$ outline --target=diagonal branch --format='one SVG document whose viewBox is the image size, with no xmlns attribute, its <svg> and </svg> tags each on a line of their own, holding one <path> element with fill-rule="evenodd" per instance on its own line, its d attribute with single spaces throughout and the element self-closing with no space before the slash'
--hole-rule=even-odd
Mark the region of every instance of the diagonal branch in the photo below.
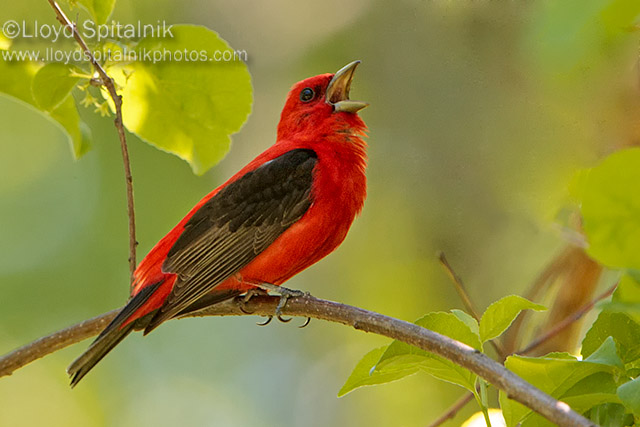
<svg viewBox="0 0 640 427">
<path fill-rule="evenodd" d="M 137 244 L 135 226 L 135 218 L 132 177 L 128 150 L 122 116 L 122 98 L 117 92 L 113 79 L 109 77 L 104 69 L 97 60 L 78 31 L 76 24 L 69 20 L 69 19 L 55 0 L 48 0 L 56 14 L 56 18 L 61 24 L 72 32 L 74 38 L 95 70 L 99 77 L 100 84 L 106 88 L 115 106 L 115 118 L 114 123 L 117 130 L 120 142 L 125 174 L 126 184 L 129 236 L 129 263 L 131 278 L 133 281 L 133 275 L 136 265 L 136 248 Z"/>
<path fill-rule="evenodd" d="M 574 313 L 555 325 L 552 329 L 548 330 L 545 334 L 537 338 L 526 347 L 515 354 L 525 355 L 531 352 L 572 324 L 577 321 L 594 308 L 597 303 L 612 295 L 618 285 L 617 281 L 616 283 L 596 298 L 575 311 Z"/>
<path fill-rule="evenodd" d="M 440 426 L 450 419 L 454 418 L 458 412 L 474 399 L 474 394 L 470 392 L 466 392 L 466 393 L 447 409 L 445 413 L 444 413 L 431 423 L 428 427 L 438 427 Z"/>
<path fill-rule="evenodd" d="M 445 256 L 444 252 L 440 252 L 438 256 L 439 261 L 450 277 L 451 280 L 468 313 L 479 323 L 481 319 L 481 316 L 472 301 L 460 276 L 455 271 Z M 507 353 L 499 341 L 494 339 L 489 341 L 502 361 L 507 358 Z"/>
<path fill-rule="evenodd" d="M 441 264 L 450 277 L 451 281 L 455 286 L 455 288 L 467 311 L 470 314 L 477 320 L 475 321 L 480 321 L 481 316 L 470 298 L 461 278 L 455 271 L 448 261 L 443 251 L 438 253 L 438 259 Z"/>
<path fill-rule="evenodd" d="M 559 426 L 595 426 L 595 424 L 574 411 L 566 404 L 555 399 L 536 388 L 485 355 L 467 345 L 409 322 L 404 321 L 352 306 L 306 296 L 291 298 L 282 310 L 282 314 L 303 317 L 310 317 L 350 326 L 356 329 L 385 336 L 405 342 L 448 359 L 459 365 L 475 373 L 506 393 L 509 398 L 517 401 L 542 415 Z M 114 315 L 113 311 L 33 342 L 0 358 L 0 376 L 9 375 L 21 366 L 71 344 L 97 334 Z M 249 312 L 256 315 L 273 316 L 280 298 L 271 296 L 256 296 L 242 307 L 236 300 L 229 300 L 190 314 L 185 317 L 245 315 Z"/>
</svg>

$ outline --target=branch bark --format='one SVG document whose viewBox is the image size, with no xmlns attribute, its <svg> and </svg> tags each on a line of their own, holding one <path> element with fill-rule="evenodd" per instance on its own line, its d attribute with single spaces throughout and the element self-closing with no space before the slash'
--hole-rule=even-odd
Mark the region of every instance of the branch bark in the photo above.
<svg viewBox="0 0 640 427">
<path fill-rule="evenodd" d="M 282 311 L 285 315 L 314 318 L 347 325 L 356 329 L 385 336 L 402 341 L 446 358 L 475 373 L 506 393 L 509 398 L 517 401 L 542 415 L 559 426 L 597 426 L 574 411 L 565 403 L 558 401 L 536 388 L 488 357 L 467 345 L 414 324 L 356 307 L 320 299 L 307 295 L 289 299 Z M 116 315 L 115 310 L 94 318 L 80 323 L 35 341 L 0 358 L 0 376 L 9 375 L 19 368 L 48 354 L 97 334 Z M 270 316 L 274 315 L 279 298 L 271 296 L 256 296 L 242 307 L 236 300 L 227 301 L 190 314 L 184 317 L 219 316 L 240 316 L 249 313 L 253 315 Z"/>
<path fill-rule="evenodd" d="M 539 347 L 539 346 L 555 336 L 573 323 L 577 321 L 594 308 L 597 303 L 612 295 L 618 285 L 618 281 L 616 283 L 596 298 L 584 305 L 573 313 L 572 315 L 566 317 L 565 319 L 558 323 L 551 329 L 536 339 L 523 349 L 517 352 L 518 355 L 527 355 Z"/>
<path fill-rule="evenodd" d="M 454 418 L 458 412 L 474 399 L 474 393 L 467 392 L 446 411 L 437 419 L 427 426 L 430 427 L 438 427 L 440 426 L 450 419 Z"/>
<path fill-rule="evenodd" d="M 100 84 L 106 88 L 114 104 L 116 117 L 114 123 L 118 133 L 123 160 L 126 184 L 129 236 L 129 263 L 131 282 L 133 282 L 133 274 L 137 265 L 136 258 L 136 248 L 137 244 L 135 226 L 135 216 L 133 190 L 133 184 L 128 149 L 122 116 L 122 98 L 117 92 L 114 81 L 108 75 L 104 69 L 95 57 L 78 31 L 76 26 L 66 15 L 55 0 L 47 0 L 55 11 L 57 20 L 65 27 L 72 31 L 73 37 L 81 48 L 98 75 Z"/>
</svg>

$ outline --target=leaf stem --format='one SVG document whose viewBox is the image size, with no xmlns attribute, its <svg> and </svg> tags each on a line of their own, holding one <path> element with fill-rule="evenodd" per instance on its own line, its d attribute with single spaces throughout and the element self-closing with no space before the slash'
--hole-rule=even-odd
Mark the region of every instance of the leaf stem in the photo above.
<svg viewBox="0 0 640 427">
<path fill-rule="evenodd" d="M 129 236 L 129 265 L 131 280 L 133 283 L 133 275 L 136 265 L 136 252 L 137 240 L 136 242 L 134 199 L 133 192 L 133 181 L 131 171 L 129 155 L 123 123 L 122 112 L 122 97 L 117 93 L 114 81 L 106 72 L 99 62 L 96 59 L 79 32 L 75 23 L 70 20 L 55 0 L 47 0 L 55 11 L 57 20 L 64 26 L 72 31 L 73 36 L 80 47 L 100 78 L 100 82 L 107 90 L 114 104 L 116 117 L 114 122 L 119 137 L 124 167 L 126 186 Z"/>
<path fill-rule="evenodd" d="M 478 384 L 480 393 L 480 397 L 479 402 L 487 427 L 491 427 L 491 422 L 488 411 L 488 403 L 487 382 L 482 379 L 478 377 Z"/>
</svg>

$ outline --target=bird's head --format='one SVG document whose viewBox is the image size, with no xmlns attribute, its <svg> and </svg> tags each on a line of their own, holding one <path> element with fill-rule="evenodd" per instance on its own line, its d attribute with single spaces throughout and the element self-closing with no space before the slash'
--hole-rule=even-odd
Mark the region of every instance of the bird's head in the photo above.
<svg viewBox="0 0 640 427">
<path fill-rule="evenodd" d="M 278 127 L 278 140 L 290 139 L 295 133 L 302 132 L 319 136 L 318 132 L 352 131 L 359 132 L 366 127 L 356 113 L 370 104 L 365 102 L 349 100 L 349 92 L 354 72 L 360 61 L 355 61 L 342 68 L 334 74 L 323 74 L 303 80 L 295 84 L 290 91 L 283 109 Z"/>
</svg>

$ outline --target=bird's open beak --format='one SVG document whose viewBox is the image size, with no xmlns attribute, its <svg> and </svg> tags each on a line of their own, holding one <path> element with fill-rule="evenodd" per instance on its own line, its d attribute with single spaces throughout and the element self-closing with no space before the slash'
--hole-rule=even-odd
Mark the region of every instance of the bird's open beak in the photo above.
<svg viewBox="0 0 640 427">
<path fill-rule="evenodd" d="M 327 87 L 326 94 L 326 102 L 334 107 L 334 112 L 345 112 L 354 113 L 368 106 L 368 103 L 360 101 L 354 101 L 349 99 L 349 92 L 355 69 L 361 61 L 357 60 L 337 71 Z"/>
</svg>

